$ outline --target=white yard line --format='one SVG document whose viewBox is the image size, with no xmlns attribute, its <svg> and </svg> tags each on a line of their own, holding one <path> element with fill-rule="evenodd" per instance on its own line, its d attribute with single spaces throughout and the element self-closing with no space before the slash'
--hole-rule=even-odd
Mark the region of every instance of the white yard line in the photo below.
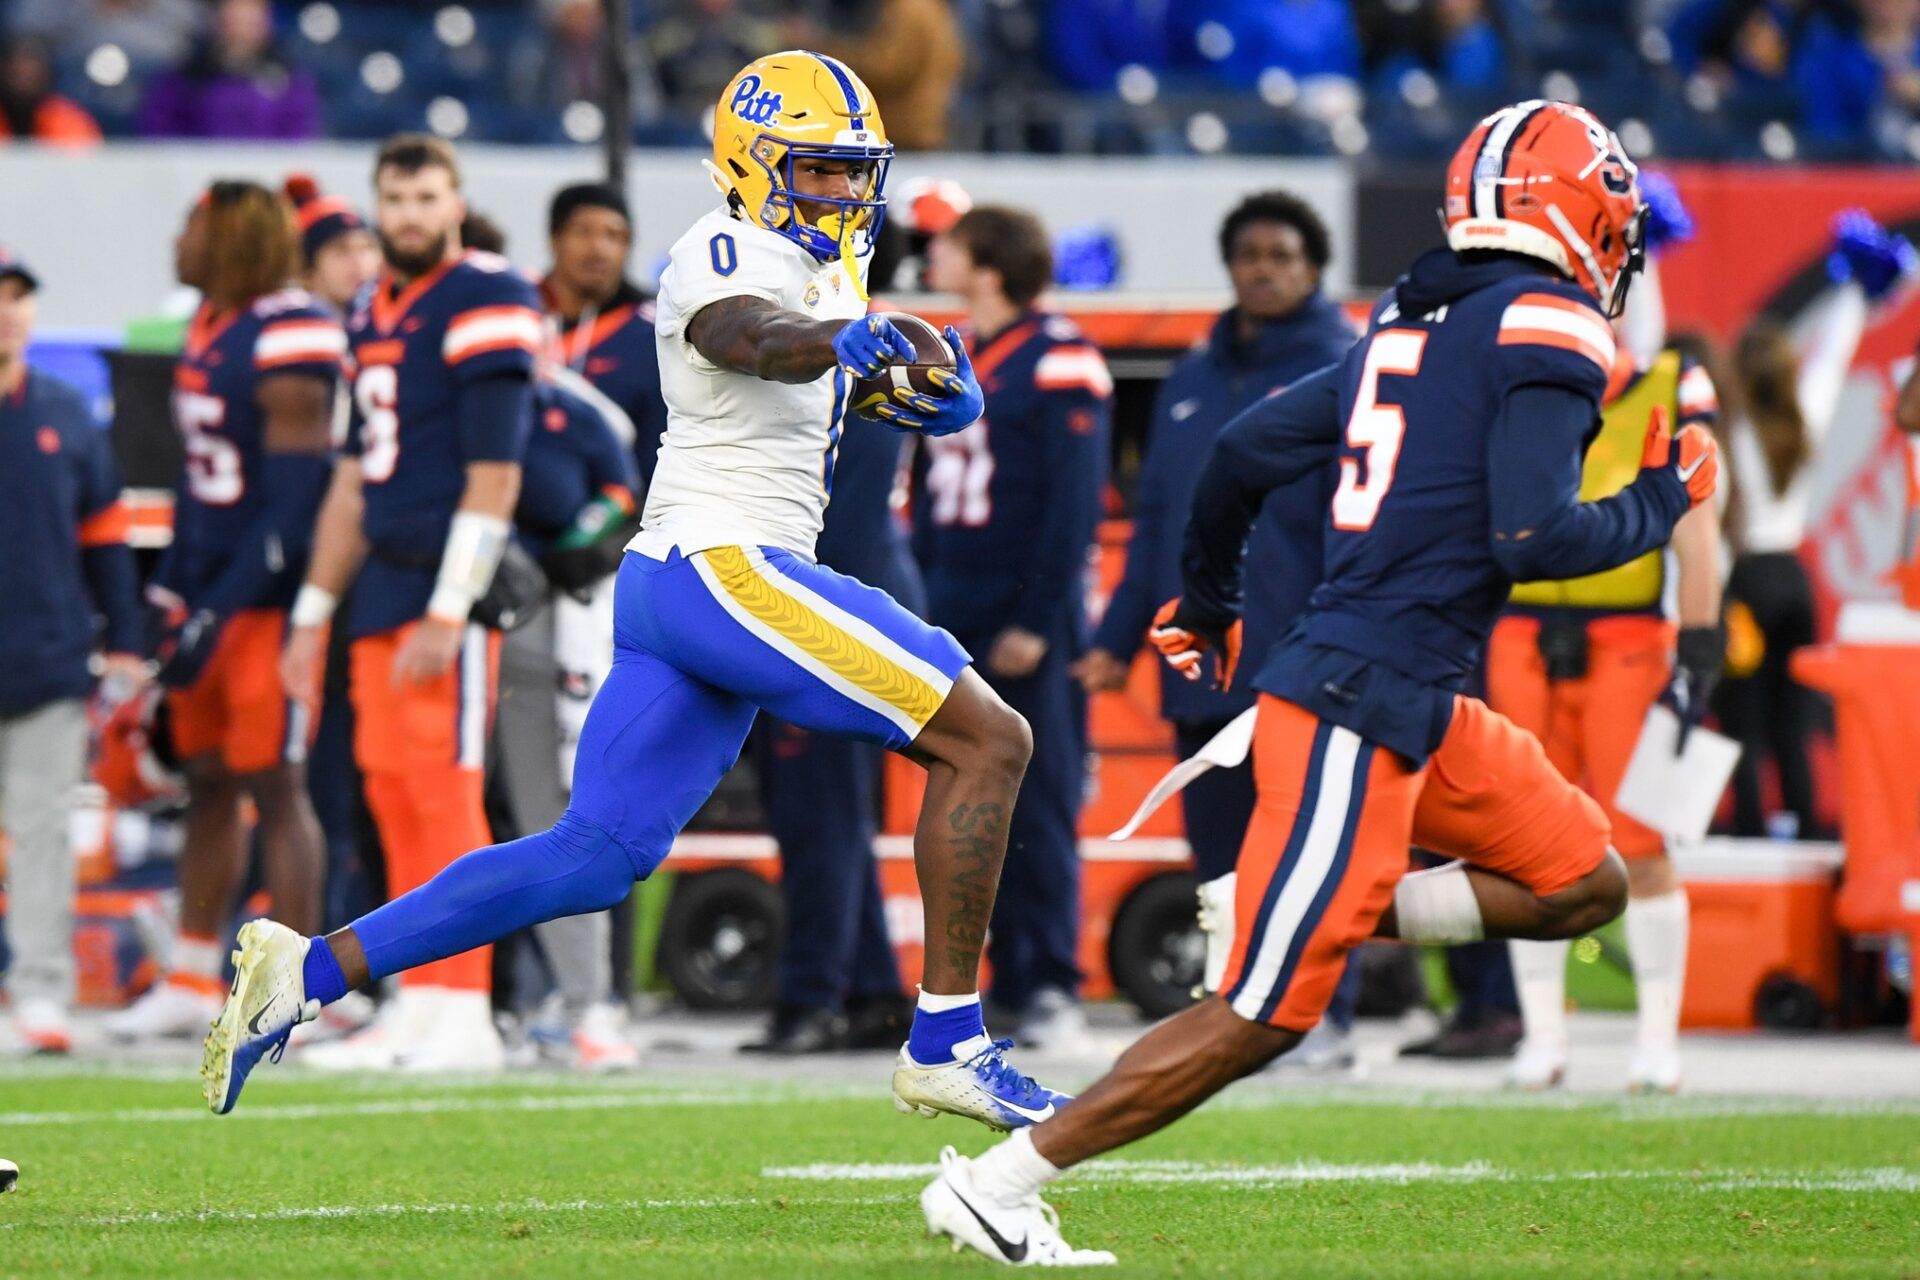
<svg viewBox="0 0 1920 1280">
<path fill-rule="evenodd" d="M 757 1094 L 730 1091 L 664 1091 L 646 1092 L 418 1097 L 326 1103 L 242 1106 L 220 1121 L 246 1120 L 291 1121 L 379 1116 L 477 1112 L 545 1112 L 770 1105 L 786 1100 L 785 1093 Z M 108 1123 L 208 1122 L 214 1119 L 202 1106 L 175 1108 L 0 1112 L 0 1131 L 15 1126 L 86 1125 Z"/>
<path fill-rule="evenodd" d="M 1182 1161 L 1140 1161 L 1116 1159 L 1093 1161 L 1077 1169 L 1062 1191 L 1078 1183 L 1201 1184 L 1257 1189 L 1309 1183 L 1362 1182 L 1407 1185 L 1415 1183 L 1536 1183 L 1634 1181 L 1664 1182 L 1704 1191 L 1783 1189 L 1813 1192 L 1920 1191 L 1920 1170 L 1889 1168 L 1723 1172 L 1704 1170 L 1590 1170 L 1535 1173 L 1501 1169 L 1480 1160 L 1452 1166 L 1423 1163 L 1338 1164 L 1315 1161 L 1256 1166 L 1217 1165 Z M 869 1182 L 916 1181 L 933 1177 L 939 1170 L 935 1164 L 881 1163 L 818 1163 L 762 1168 L 761 1177 L 814 1182 Z"/>
<path fill-rule="evenodd" d="M 536 1198 L 487 1204 L 448 1203 L 294 1206 L 260 1210 L 206 1209 L 49 1218 L 31 1222 L 0 1223 L 0 1230 L 41 1227 L 172 1225 L 182 1223 L 238 1223 L 444 1215 L 490 1215 L 512 1213 L 597 1213 L 741 1206 L 759 1203 L 750 1197 L 595 1201 L 587 1200 L 547 1201 Z"/>
</svg>

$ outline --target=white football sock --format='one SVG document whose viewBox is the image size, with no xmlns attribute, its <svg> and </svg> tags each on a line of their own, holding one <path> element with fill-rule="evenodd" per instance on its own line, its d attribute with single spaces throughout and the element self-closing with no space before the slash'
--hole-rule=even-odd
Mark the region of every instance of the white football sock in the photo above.
<svg viewBox="0 0 1920 1280">
<path fill-rule="evenodd" d="M 1540 941 L 1516 939 L 1509 944 L 1516 989 L 1528 1039 L 1565 1045 L 1568 1039 L 1565 994 L 1566 967 L 1570 946 L 1569 940 Z"/>
<path fill-rule="evenodd" d="M 1684 890 L 1677 889 L 1661 896 L 1629 899 L 1625 911 L 1625 930 L 1636 987 L 1638 1040 L 1643 1047 L 1670 1050 L 1677 1046 L 1680 1005 L 1685 975 L 1689 928 L 1689 903 Z"/>
<path fill-rule="evenodd" d="M 226 950 L 217 938 L 180 932 L 175 938 L 170 968 L 173 973 L 217 981 L 222 978 Z"/>
<path fill-rule="evenodd" d="M 922 988 L 918 993 L 917 1008 L 929 1013 L 943 1013 L 981 1003 L 978 992 L 959 994 L 939 994 L 927 992 Z"/>
<path fill-rule="evenodd" d="M 1061 1174 L 1061 1170 L 1043 1157 L 1033 1145 L 1030 1130 L 1022 1129 L 971 1162 L 972 1181 L 977 1189 L 1005 1203 L 1016 1203 L 1038 1193 L 1041 1188 Z"/>
</svg>

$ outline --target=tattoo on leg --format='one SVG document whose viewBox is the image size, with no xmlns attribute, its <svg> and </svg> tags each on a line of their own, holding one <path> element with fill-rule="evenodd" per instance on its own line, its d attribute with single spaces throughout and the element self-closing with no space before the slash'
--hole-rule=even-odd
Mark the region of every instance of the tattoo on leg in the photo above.
<svg viewBox="0 0 1920 1280">
<path fill-rule="evenodd" d="M 952 835 L 951 911 L 946 926 L 947 960 L 956 978 L 967 979 L 976 975 L 994 897 L 996 851 L 1004 844 L 1005 810 L 1003 805 L 991 803 L 955 806 L 948 819 Z"/>
</svg>

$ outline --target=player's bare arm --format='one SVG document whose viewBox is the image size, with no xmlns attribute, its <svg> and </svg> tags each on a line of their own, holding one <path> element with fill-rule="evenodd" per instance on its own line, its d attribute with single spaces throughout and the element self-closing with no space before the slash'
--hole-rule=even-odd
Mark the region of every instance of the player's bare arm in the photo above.
<svg viewBox="0 0 1920 1280">
<path fill-rule="evenodd" d="M 718 300 L 701 309 L 687 327 L 689 341 L 702 356 L 721 368 L 777 382 L 800 384 L 814 381 L 840 364 L 833 342 L 846 323 L 838 320 L 813 320 L 761 298 L 742 295 Z"/>
<path fill-rule="evenodd" d="M 267 453 L 325 457 L 330 452 L 335 388 L 329 381 L 302 374 L 287 374 L 263 379 L 258 386 L 256 397 L 265 418 L 264 448 Z"/>
<path fill-rule="evenodd" d="M 307 575 L 293 609 L 287 643 L 281 657 L 281 679 L 290 697 L 309 702 L 317 696 L 326 625 L 340 597 L 355 577 L 368 551 L 362 527 L 364 503 L 361 463 L 355 458 L 341 458 L 335 462 L 329 487 L 317 518 L 313 547 Z"/>
</svg>

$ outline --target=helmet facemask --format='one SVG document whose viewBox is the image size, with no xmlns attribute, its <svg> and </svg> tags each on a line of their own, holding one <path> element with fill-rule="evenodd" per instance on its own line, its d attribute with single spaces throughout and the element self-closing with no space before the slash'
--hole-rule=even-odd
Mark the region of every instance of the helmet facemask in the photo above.
<svg viewBox="0 0 1920 1280">
<path fill-rule="evenodd" d="M 894 150 L 890 144 L 841 143 L 829 144 L 790 143 L 763 133 L 749 150 L 753 160 L 766 171 L 770 191 L 756 217 L 761 224 L 794 241 L 820 261 L 842 260 L 864 301 L 865 294 L 855 260 L 870 252 L 886 212 L 885 184 Z M 852 175 L 864 168 L 864 183 L 855 178 L 856 196 L 844 198 L 804 195 L 794 189 L 795 164 L 809 160 L 825 160 L 848 165 Z M 808 208 L 829 210 L 809 218 Z"/>
</svg>

